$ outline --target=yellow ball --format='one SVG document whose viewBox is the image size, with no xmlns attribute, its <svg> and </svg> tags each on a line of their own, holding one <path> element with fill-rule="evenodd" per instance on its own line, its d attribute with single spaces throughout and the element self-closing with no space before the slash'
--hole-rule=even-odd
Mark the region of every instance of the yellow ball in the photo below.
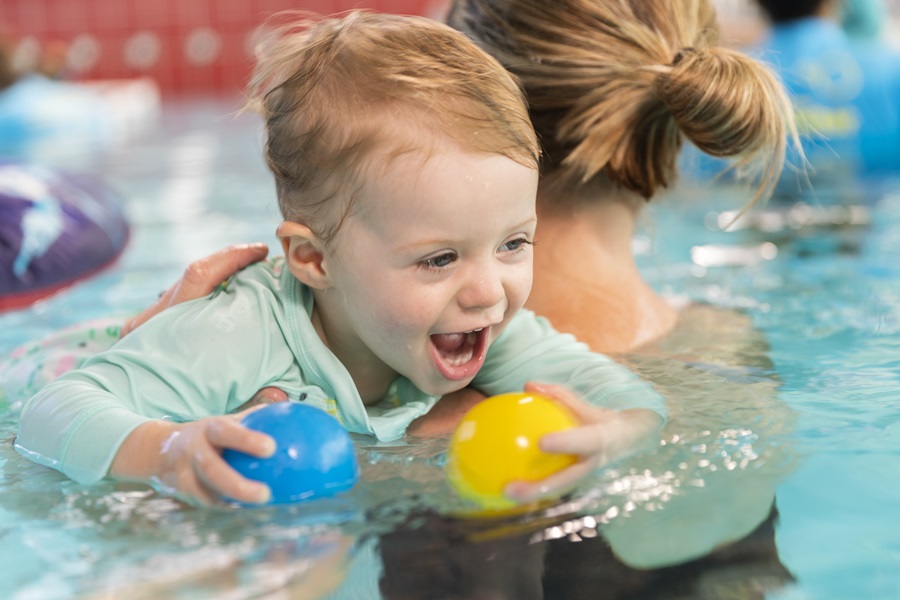
<svg viewBox="0 0 900 600">
<path fill-rule="evenodd" d="M 447 456 L 446 471 L 449 482 L 462 497 L 473 501 L 486 508 L 501 509 L 512 507 L 516 504 L 503 495 L 504 486 L 513 481 L 538 481 L 576 462 L 576 455 L 552 454 L 543 452 L 537 444 L 545 434 L 577 426 L 578 422 L 568 409 L 545 396 L 522 393 L 510 393 L 487 398 L 468 411 L 457 427 L 451 439 Z"/>
</svg>

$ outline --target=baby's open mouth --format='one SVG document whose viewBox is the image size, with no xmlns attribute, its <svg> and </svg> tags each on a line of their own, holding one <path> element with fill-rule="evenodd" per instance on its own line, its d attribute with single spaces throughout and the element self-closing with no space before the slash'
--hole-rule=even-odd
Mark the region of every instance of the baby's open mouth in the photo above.
<svg viewBox="0 0 900 600">
<path fill-rule="evenodd" d="M 467 332 L 438 334 L 431 335 L 432 355 L 436 365 L 445 378 L 452 380 L 460 380 L 473 377 L 482 366 L 486 353 L 489 328 L 481 328 Z"/>
</svg>

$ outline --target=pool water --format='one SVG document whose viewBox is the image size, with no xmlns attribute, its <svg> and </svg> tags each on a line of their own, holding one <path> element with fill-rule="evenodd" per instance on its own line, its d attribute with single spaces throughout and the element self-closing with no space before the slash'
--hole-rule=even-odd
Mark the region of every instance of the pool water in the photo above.
<svg viewBox="0 0 900 600">
<path fill-rule="evenodd" d="M 900 544 L 900 522 L 892 514 L 900 501 L 900 489 L 893 483 L 900 471 L 900 273 L 900 187 L 889 181 L 814 198 L 812 206 L 824 219 L 806 218 L 779 231 L 747 231 L 712 235 L 712 244 L 726 242 L 744 248 L 772 242 L 777 246 L 777 257 L 750 268 L 707 269 L 703 276 L 670 282 L 692 297 L 748 307 L 771 347 L 769 354 L 782 383 L 777 395 L 797 415 L 790 441 L 799 458 L 795 469 L 776 487 L 780 519 L 775 535 L 781 559 L 798 581 L 771 596 L 781 598 L 894 598 L 900 591 Z M 698 241 L 687 233 L 720 198 L 708 193 L 706 201 L 672 229 L 684 236 L 676 245 Z M 791 207 L 772 203 L 769 215 L 788 214 Z M 818 221 L 817 226 L 802 226 L 803 221 Z"/>
<path fill-rule="evenodd" d="M 361 483 L 342 497 L 292 506 L 257 509 L 195 509 L 139 485 L 115 483 L 81 486 L 16 454 L 11 444 L 23 398 L 8 398 L 0 419 L 0 598 L 548 598 L 659 598 L 888 599 L 900 596 L 900 485 L 900 255 L 900 187 L 887 183 L 815 198 L 808 208 L 772 203 L 751 227 L 723 233 L 721 212 L 741 207 L 735 190 L 681 190 L 649 210 L 635 248 L 646 277 L 665 294 L 702 303 L 674 337 L 645 354 L 618 357 L 653 382 L 669 401 L 671 416 L 658 445 L 609 466 L 564 499 L 521 514 L 479 514 L 452 493 L 442 475 L 445 440 L 411 440 L 387 445 L 354 435 L 363 471 Z M 254 116 L 233 114 L 237 104 L 221 100 L 165 105 L 160 126 L 137 140 L 69 167 L 97 172 L 121 194 L 135 230 L 121 261 L 94 278 L 25 310 L 0 315 L 0 357 L 23 343 L 87 320 L 134 313 L 180 276 L 185 264 L 233 242 L 266 241 L 277 252 L 273 230 L 279 221 L 273 183 L 262 161 L 260 128 Z M 832 218 L 824 205 L 843 205 L 855 205 L 854 218 Z"/>
</svg>

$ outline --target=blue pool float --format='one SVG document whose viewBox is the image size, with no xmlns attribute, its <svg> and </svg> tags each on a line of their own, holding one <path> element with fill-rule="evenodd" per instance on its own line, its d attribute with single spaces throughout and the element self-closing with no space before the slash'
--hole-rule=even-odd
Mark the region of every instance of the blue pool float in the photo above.
<svg viewBox="0 0 900 600">
<path fill-rule="evenodd" d="M 127 244 L 129 226 L 124 214 L 121 198 L 101 183 L 91 178 L 70 175 L 37 165 L 0 160 L 0 311 L 22 308 L 51 295 L 95 273 L 115 260 Z"/>
</svg>

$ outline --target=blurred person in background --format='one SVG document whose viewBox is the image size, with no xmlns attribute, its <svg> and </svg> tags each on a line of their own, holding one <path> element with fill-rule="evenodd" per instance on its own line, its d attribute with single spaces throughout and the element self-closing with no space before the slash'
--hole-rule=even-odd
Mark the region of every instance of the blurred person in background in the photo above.
<svg viewBox="0 0 900 600">
<path fill-rule="evenodd" d="M 13 64 L 13 58 L 14 42 L 10 32 L 0 26 L 0 93 L 14 83 L 17 77 Z"/>
<path fill-rule="evenodd" d="M 0 91 L 4 90 L 22 78 L 34 74 L 38 74 L 50 79 L 59 79 L 64 78 L 67 67 L 69 46 L 60 40 L 52 40 L 45 42 L 39 53 L 30 61 L 21 61 L 17 55 L 21 41 L 16 33 L 11 29 L 0 24 Z"/>
<path fill-rule="evenodd" d="M 839 181 L 846 178 L 877 176 L 900 172 L 900 55 L 878 39 L 872 18 L 881 13 L 877 4 L 857 2 L 846 14 L 850 19 L 847 26 L 853 31 L 864 33 L 862 43 L 851 37 L 841 24 L 842 4 L 837 0 L 756 0 L 771 23 L 768 34 L 748 51 L 772 65 L 781 76 L 793 99 L 805 154 L 810 167 L 812 183 Z"/>
<path fill-rule="evenodd" d="M 882 37 L 885 23 L 889 20 L 890 16 L 883 0 L 845 0 L 841 5 L 841 26 L 850 38 L 856 41 L 866 42 L 871 41 L 878 43 L 883 41 Z"/>
</svg>

